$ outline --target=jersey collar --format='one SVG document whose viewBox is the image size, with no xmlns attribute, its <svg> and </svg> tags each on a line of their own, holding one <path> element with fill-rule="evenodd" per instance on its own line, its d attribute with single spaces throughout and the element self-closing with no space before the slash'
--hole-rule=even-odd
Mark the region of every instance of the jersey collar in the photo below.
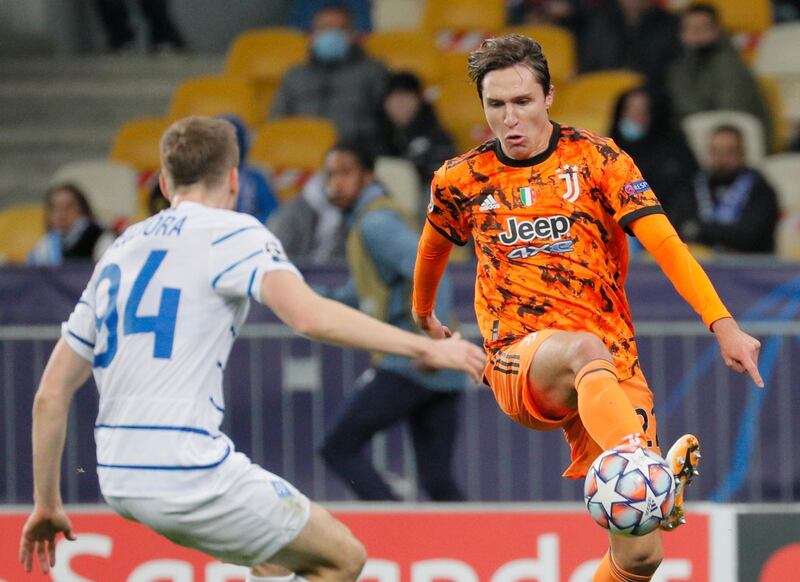
<svg viewBox="0 0 800 582">
<path fill-rule="evenodd" d="M 495 139 L 494 150 L 496 155 L 500 162 L 507 166 L 518 167 L 527 167 L 536 165 L 546 160 L 556 149 L 560 135 L 560 125 L 556 122 L 550 121 L 553 126 L 553 131 L 547 149 L 540 153 L 530 158 L 524 159 L 512 159 L 503 152 L 499 139 Z"/>
</svg>

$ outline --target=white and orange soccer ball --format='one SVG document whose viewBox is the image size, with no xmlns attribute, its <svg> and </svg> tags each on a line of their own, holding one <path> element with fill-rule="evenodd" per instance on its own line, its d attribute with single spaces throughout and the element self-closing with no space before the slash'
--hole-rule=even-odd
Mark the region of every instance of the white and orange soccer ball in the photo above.
<svg viewBox="0 0 800 582">
<path fill-rule="evenodd" d="M 625 536 L 640 536 L 652 532 L 669 516 L 674 504 L 674 477 L 665 460 L 655 453 L 634 444 L 624 444 L 604 452 L 593 462 L 586 476 L 584 487 L 584 498 L 586 506 L 595 522 L 613 533 Z"/>
</svg>

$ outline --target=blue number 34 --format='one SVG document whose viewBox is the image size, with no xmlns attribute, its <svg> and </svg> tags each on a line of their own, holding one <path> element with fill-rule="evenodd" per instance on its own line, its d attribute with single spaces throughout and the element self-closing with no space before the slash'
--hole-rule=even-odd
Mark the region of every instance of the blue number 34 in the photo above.
<svg viewBox="0 0 800 582">
<path fill-rule="evenodd" d="M 172 356 L 177 313 L 181 290 L 174 288 L 163 288 L 158 313 L 154 316 L 138 316 L 137 312 L 146 289 L 167 253 L 164 249 L 151 252 L 134 283 L 124 311 L 123 334 L 155 333 L 153 358 L 168 359 Z M 109 280 L 108 303 L 104 314 L 95 320 L 95 325 L 98 332 L 105 326 L 108 331 L 107 351 L 95 355 L 93 366 L 103 368 L 108 367 L 116 354 L 118 343 L 118 321 L 117 300 L 121 277 L 120 267 L 112 262 L 104 268 L 97 282 L 98 287 L 104 280 Z"/>
</svg>

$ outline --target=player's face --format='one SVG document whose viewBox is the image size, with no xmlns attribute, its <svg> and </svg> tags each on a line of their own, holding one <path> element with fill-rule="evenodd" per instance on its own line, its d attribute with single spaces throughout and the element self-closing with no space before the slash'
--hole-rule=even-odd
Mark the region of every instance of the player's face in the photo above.
<svg viewBox="0 0 800 582">
<path fill-rule="evenodd" d="M 488 125 L 499 140 L 504 153 L 514 159 L 528 159 L 546 147 L 550 126 L 548 110 L 552 103 L 553 94 L 552 89 L 546 95 L 534 72 L 526 65 L 518 64 L 510 67 L 493 71 L 486 74 L 482 81 L 483 106 Z"/>
<path fill-rule="evenodd" d="M 329 201 L 335 206 L 342 209 L 348 209 L 355 203 L 359 195 L 366 185 L 372 180 L 373 174 L 361 167 L 357 157 L 353 153 L 345 151 L 332 151 L 327 155 L 325 163 L 326 189 Z"/>
</svg>

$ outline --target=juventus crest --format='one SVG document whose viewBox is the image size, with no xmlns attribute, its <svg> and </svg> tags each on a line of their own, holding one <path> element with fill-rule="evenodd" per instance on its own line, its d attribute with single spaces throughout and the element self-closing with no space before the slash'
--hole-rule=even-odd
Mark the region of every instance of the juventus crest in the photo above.
<svg viewBox="0 0 800 582">
<path fill-rule="evenodd" d="M 560 168 L 561 173 L 557 174 L 557 178 L 564 180 L 566 185 L 566 191 L 562 196 L 563 199 L 571 203 L 576 201 L 580 193 L 580 188 L 578 178 L 578 167 L 576 166 L 565 165 L 564 167 Z"/>
</svg>

